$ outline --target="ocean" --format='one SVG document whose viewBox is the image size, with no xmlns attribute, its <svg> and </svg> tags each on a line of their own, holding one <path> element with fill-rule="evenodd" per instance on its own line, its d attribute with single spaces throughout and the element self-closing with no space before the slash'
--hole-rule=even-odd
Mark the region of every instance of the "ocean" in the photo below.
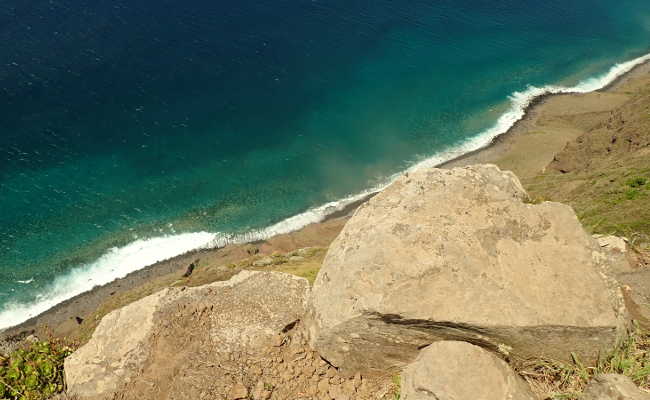
<svg viewBox="0 0 650 400">
<path fill-rule="evenodd" d="M 521 118 L 527 105 L 538 96 L 549 92 L 596 91 L 650 56 L 650 3 L 646 0 L 548 0 L 543 2 L 527 0 L 274 0 L 156 0 L 4 0 L 0 5 L 0 329 L 15 325 L 73 296 L 158 261 L 193 249 L 264 238 L 315 222 L 365 194 L 381 188 L 401 171 L 444 161 L 483 146 Z"/>
</svg>

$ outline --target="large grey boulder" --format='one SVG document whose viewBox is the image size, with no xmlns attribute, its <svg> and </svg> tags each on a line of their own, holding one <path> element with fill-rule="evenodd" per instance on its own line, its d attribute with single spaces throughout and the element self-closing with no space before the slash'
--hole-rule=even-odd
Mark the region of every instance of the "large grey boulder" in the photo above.
<svg viewBox="0 0 650 400">
<path fill-rule="evenodd" d="M 65 360 L 65 370 L 68 393 L 83 399 L 135 398 L 142 399 L 182 398 L 176 393 L 181 385 L 189 399 L 196 395 L 186 383 L 176 384 L 178 380 L 189 377 L 196 380 L 190 365 L 215 367 L 276 340 L 279 334 L 300 319 L 304 313 L 309 291 L 307 280 L 283 273 L 243 271 L 230 280 L 195 288 L 169 288 L 112 312 L 103 318 L 89 342 Z M 198 382 L 197 387 L 209 386 L 210 380 Z M 229 386 L 236 387 L 239 382 L 232 382 Z"/>
<path fill-rule="evenodd" d="M 570 207 L 556 203 L 528 204 L 526 193 L 515 176 L 492 165 L 479 165 L 456 169 L 427 169 L 405 175 L 358 209 L 329 249 L 313 289 L 308 323 L 312 345 L 331 363 L 342 368 L 381 371 L 392 367 L 399 368 L 415 359 L 418 349 L 440 340 L 460 340 L 475 343 L 511 358 L 546 357 L 565 361 L 573 351 L 585 362 L 594 361 L 599 353 L 608 350 L 623 333 L 624 306 L 617 285 L 606 277 L 608 257 L 602 254 L 598 245 L 583 229 Z"/>
<path fill-rule="evenodd" d="M 401 399 L 409 400 L 535 400 L 536 398 L 525 381 L 512 370 L 507 363 L 493 354 L 477 346 L 464 342 L 444 341 L 435 343 L 421 351 L 415 362 L 406 367 L 402 374 L 401 387 Z"/>
<path fill-rule="evenodd" d="M 622 375 L 612 374 L 604 374 L 598 376 L 589 384 L 584 393 L 582 399 L 585 400 L 650 400 L 650 393 L 642 392 L 629 378 Z"/>
</svg>

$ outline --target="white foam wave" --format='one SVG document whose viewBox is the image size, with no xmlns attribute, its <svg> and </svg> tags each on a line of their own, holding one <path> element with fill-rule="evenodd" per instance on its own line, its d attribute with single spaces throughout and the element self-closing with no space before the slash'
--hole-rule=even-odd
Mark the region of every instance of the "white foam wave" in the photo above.
<svg viewBox="0 0 650 400">
<path fill-rule="evenodd" d="M 123 277 L 134 271 L 195 249 L 221 247 L 228 244 L 237 244 L 267 239 L 273 236 L 296 231 L 310 224 L 323 221 L 326 217 L 344 209 L 349 205 L 383 189 L 395 180 L 402 173 L 398 173 L 388 178 L 381 183 L 361 193 L 311 209 L 261 230 L 235 235 L 203 232 L 181 234 L 136 241 L 124 247 L 112 249 L 95 262 L 75 269 L 68 274 L 57 279 L 33 302 L 25 304 L 7 304 L 0 312 L 0 329 L 17 325 L 39 314 L 64 301 L 93 288 Z M 521 92 L 515 92 L 510 97 L 511 107 L 497 121 L 494 126 L 462 143 L 439 152 L 430 157 L 413 164 L 407 171 L 433 167 L 489 145 L 493 139 L 507 132 L 520 120 L 524 117 L 527 109 L 535 99 L 548 94 L 571 93 L 586 93 L 602 89 L 635 67 L 650 60 L 650 53 L 641 57 L 613 66 L 606 74 L 585 80 L 573 87 L 553 86 L 537 87 L 531 86 Z"/>
<path fill-rule="evenodd" d="M 539 97 L 552 94 L 571 93 L 587 93 L 603 89 L 637 66 L 650 61 L 650 53 L 635 59 L 613 66 L 604 74 L 584 80 L 572 87 L 556 86 L 552 85 L 541 87 L 529 86 L 526 90 L 513 93 L 510 97 L 510 109 L 502 115 L 492 127 L 462 143 L 432 156 L 412 166 L 411 169 L 436 166 L 487 146 L 497 137 L 507 132 L 519 121 L 524 117 L 529 106 Z"/>
<path fill-rule="evenodd" d="M 572 87 L 552 86 L 539 87 L 529 86 L 525 91 L 513 93 L 510 97 L 511 106 L 507 112 L 502 115 L 492 127 L 460 144 L 439 152 L 410 166 L 406 172 L 424 168 L 434 167 L 489 145 L 493 139 L 507 132 L 520 120 L 525 116 L 527 108 L 540 96 L 563 93 L 586 93 L 602 89 L 640 64 L 650 61 L 650 53 L 637 58 L 614 66 L 607 72 L 599 76 L 585 80 Z M 218 240 L 230 243 L 239 243 L 266 239 L 275 235 L 295 231 L 309 224 L 320 222 L 328 216 L 344 209 L 350 204 L 359 201 L 389 185 L 403 173 L 400 172 L 389 177 L 379 184 L 363 192 L 310 210 L 306 212 L 289 218 L 279 223 L 260 231 L 234 237 L 220 236 Z"/>
<path fill-rule="evenodd" d="M 102 285 L 123 277 L 134 271 L 155 263 L 198 248 L 208 246 L 215 240 L 216 234 L 204 232 L 198 232 L 153 238 L 144 240 L 137 240 L 123 247 L 111 249 L 94 262 L 74 269 L 67 274 L 55 279 L 34 301 L 27 303 L 8 303 L 0 311 L 0 329 L 11 327 L 21 323 L 47 310 L 64 301 L 89 290 L 96 286 Z"/>
</svg>

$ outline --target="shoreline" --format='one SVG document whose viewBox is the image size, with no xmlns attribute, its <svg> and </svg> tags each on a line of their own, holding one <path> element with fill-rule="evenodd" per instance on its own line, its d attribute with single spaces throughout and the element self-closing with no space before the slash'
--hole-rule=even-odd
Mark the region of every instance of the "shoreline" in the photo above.
<svg viewBox="0 0 650 400">
<path fill-rule="evenodd" d="M 155 263 L 134 271 L 124 277 L 94 288 L 60 303 L 40 314 L 18 325 L 0 331 L 0 338 L 20 338 L 41 331 L 47 327 L 56 335 L 61 335 L 76 328 L 76 318 L 84 319 L 110 297 L 145 285 L 153 280 L 179 274 L 196 258 L 210 259 L 214 262 L 225 262 L 230 259 L 245 258 L 249 247 L 258 246 L 262 248 L 262 254 L 270 254 L 278 250 L 289 251 L 301 247 L 309 247 L 313 245 L 327 245 L 335 238 L 349 216 L 358 207 L 378 193 L 378 189 L 364 192 L 346 199 L 350 201 L 332 212 L 322 216 L 319 222 L 313 222 L 293 232 L 276 234 L 264 239 L 255 240 L 247 243 L 233 244 L 207 249 L 198 249 Z M 496 136 L 483 146 L 459 155 L 447 161 L 434 163 L 435 157 L 426 160 L 396 175 L 400 175 L 414 168 L 433 166 L 444 168 L 453 168 L 475 163 L 489 162 L 496 163 L 515 149 L 514 141 L 535 126 L 535 120 L 553 98 L 578 98 L 592 94 L 614 92 L 631 80 L 650 72 L 650 61 L 646 60 L 622 74 L 601 88 L 587 93 L 544 93 L 533 98 L 523 110 L 523 116 L 504 132 Z M 323 212 L 333 205 L 329 204 L 315 209 Z M 566 137 L 565 143 L 569 141 L 571 137 Z M 323 230 L 327 231 L 327 235 L 322 235 Z M 277 224 L 268 229 L 272 231 Z"/>
<path fill-rule="evenodd" d="M 523 125 L 530 121 L 536 110 L 545 105 L 549 99 L 561 97 L 576 97 L 593 93 L 603 93 L 615 91 L 625 84 L 629 81 L 639 77 L 641 75 L 650 73 L 650 60 L 649 60 L 635 66 L 627 72 L 619 76 L 614 80 L 603 87 L 592 92 L 584 93 L 577 92 L 563 93 L 547 93 L 537 97 L 526 107 L 524 116 L 519 120 L 506 132 L 493 138 L 490 143 L 478 149 L 473 150 L 448 161 L 439 164 L 438 167 L 445 168 L 450 168 L 464 166 L 474 163 L 485 162 L 485 153 L 492 151 L 497 152 L 506 150 L 501 148 L 515 135 L 526 129 Z M 494 159 L 494 154 L 489 156 Z"/>
</svg>

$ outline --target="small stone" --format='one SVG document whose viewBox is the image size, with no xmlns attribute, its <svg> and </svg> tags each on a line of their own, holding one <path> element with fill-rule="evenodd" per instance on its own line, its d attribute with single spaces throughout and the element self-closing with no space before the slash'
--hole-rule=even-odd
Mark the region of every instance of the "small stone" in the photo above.
<svg viewBox="0 0 650 400">
<path fill-rule="evenodd" d="M 323 393 L 328 393 L 329 391 L 329 384 L 328 379 L 322 379 L 318 384 L 318 392 L 322 394 Z"/>
<path fill-rule="evenodd" d="M 316 385 L 311 385 L 307 387 L 307 395 L 312 397 L 316 395 L 318 393 L 318 389 Z"/>
<path fill-rule="evenodd" d="M 616 251 L 624 254 L 627 250 L 627 245 L 628 239 L 623 237 L 619 237 L 611 235 L 601 235 L 597 234 L 593 236 L 596 240 L 601 248 L 605 248 L 609 250 Z"/>
<path fill-rule="evenodd" d="M 310 255 L 314 250 L 314 248 L 312 247 L 308 247 L 306 248 L 302 248 L 297 250 L 296 253 L 297 256 L 306 257 Z"/>
<path fill-rule="evenodd" d="M 292 372 L 289 370 L 282 374 L 281 379 L 284 383 L 291 381 L 294 376 Z"/>
<path fill-rule="evenodd" d="M 34 335 L 28 335 L 24 340 L 25 342 L 30 343 L 35 343 L 39 341 L 38 337 L 37 337 Z"/>
<path fill-rule="evenodd" d="M 305 260 L 306 259 L 302 256 L 291 256 L 289 259 L 289 261 L 294 262 L 301 262 Z"/>
<path fill-rule="evenodd" d="M 252 392 L 252 396 L 253 400 L 262 400 L 264 391 L 265 391 L 265 386 L 264 382 L 260 380 L 261 381 L 258 381 Z"/>
<path fill-rule="evenodd" d="M 508 364 L 494 354 L 480 347 L 465 342 L 451 341 L 439 341 L 422 350 L 415 362 L 407 366 L 403 371 L 401 377 L 401 396 L 406 399 L 433 400 L 441 399 L 472 400 L 477 399 L 476 393 L 481 393 L 480 398 L 485 399 L 534 400 L 535 396 L 526 382 L 510 368 Z"/>
<path fill-rule="evenodd" d="M 650 400 L 650 394 L 641 392 L 633 382 L 629 378 L 622 375 L 610 374 L 603 374 L 595 377 L 585 390 L 583 398 L 586 400 L 617 400 L 621 399 L 630 400 Z"/>
<path fill-rule="evenodd" d="M 330 384 L 339 385 L 344 381 L 339 376 L 335 376 L 331 378 L 330 379 Z"/>
<path fill-rule="evenodd" d="M 343 390 L 347 393 L 351 394 L 356 393 L 357 389 L 353 380 L 349 380 L 343 383 Z"/>
<path fill-rule="evenodd" d="M 188 266 L 185 272 L 182 276 L 184 278 L 188 278 L 192 275 L 200 260 L 197 259 Z"/>
<path fill-rule="evenodd" d="M 247 398 L 248 396 L 248 390 L 245 386 L 240 383 L 238 383 L 233 386 L 230 390 L 228 395 L 228 399 L 231 400 L 242 400 Z"/>
<path fill-rule="evenodd" d="M 316 371 L 316 368 L 312 366 L 305 366 L 303 369 L 303 375 L 309 377 L 313 376 Z"/>
<path fill-rule="evenodd" d="M 268 266 L 273 264 L 274 262 L 273 258 L 268 256 L 263 258 L 262 258 L 254 262 L 253 261 L 253 266 L 258 267 L 263 267 Z"/>
</svg>

